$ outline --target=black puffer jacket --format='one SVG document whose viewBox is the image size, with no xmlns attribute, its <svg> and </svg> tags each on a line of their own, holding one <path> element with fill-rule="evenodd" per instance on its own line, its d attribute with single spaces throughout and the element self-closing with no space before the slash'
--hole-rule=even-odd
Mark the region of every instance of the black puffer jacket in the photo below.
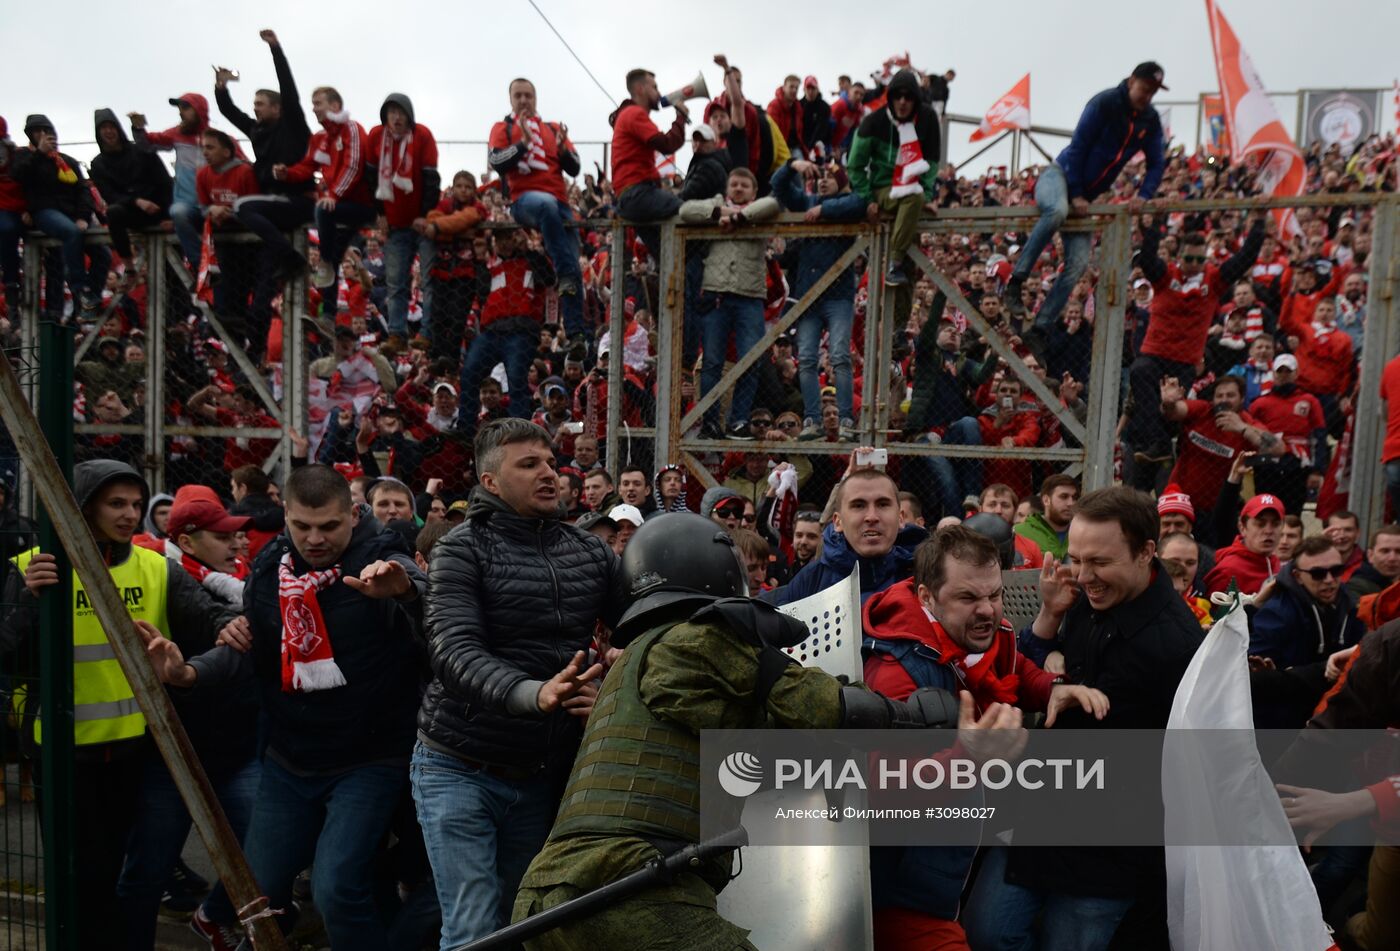
<svg viewBox="0 0 1400 951">
<path fill-rule="evenodd" d="M 565 774 L 574 759 L 584 722 L 560 710 L 545 717 L 519 708 L 519 698 L 563 669 L 576 651 L 588 648 L 599 618 L 611 626 L 625 605 L 618 559 L 600 538 L 557 520 L 519 516 L 497 497 L 478 487 L 473 491 L 466 521 L 434 545 L 425 618 L 433 676 L 418 716 L 419 737 L 438 750 L 477 761 L 525 769 L 545 767 Z M 515 687 L 517 702 L 507 703 Z"/>
</svg>

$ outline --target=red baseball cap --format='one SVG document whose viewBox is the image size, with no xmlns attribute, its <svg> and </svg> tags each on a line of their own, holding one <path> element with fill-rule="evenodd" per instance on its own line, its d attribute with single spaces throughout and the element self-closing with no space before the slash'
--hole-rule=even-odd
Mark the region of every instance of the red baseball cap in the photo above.
<svg viewBox="0 0 1400 951">
<path fill-rule="evenodd" d="M 246 530 L 252 522 L 251 517 L 230 515 L 213 491 L 206 486 L 190 485 L 182 487 L 177 491 L 168 516 L 168 533 L 172 538 L 181 534 L 204 530 L 219 532 L 233 532 Z"/>
<path fill-rule="evenodd" d="M 1286 513 L 1285 508 L 1281 500 L 1272 494 L 1264 493 L 1252 497 L 1244 505 L 1241 514 L 1242 518 L 1255 518 L 1265 511 L 1274 511 L 1282 519 Z"/>
</svg>

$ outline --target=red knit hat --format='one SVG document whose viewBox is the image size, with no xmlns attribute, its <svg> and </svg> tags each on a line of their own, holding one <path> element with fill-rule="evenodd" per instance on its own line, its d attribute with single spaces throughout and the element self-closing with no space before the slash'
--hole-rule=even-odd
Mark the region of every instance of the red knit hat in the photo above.
<svg viewBox="0 0 1400 951">
<path fill-rule="evenodd" d="M 1194 524 L 1195 512 L 1189 496 L 1176 484 L 1169 484 L 1158 499 L 1157 508 L 1159 516 L 1173 513 L 1182 514 Z"/>
</svg>

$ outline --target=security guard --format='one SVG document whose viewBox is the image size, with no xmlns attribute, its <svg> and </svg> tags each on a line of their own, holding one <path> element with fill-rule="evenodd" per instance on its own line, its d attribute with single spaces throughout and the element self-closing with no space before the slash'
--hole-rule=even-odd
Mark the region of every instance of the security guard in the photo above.
<svg viewBox="0 0 1400 951">
<path fill-rule="evenodd" d="M 75 573 L 72 580 L 73 626 L 74 741 L 75 886 L 79 915 L 77 947 L 105 947 L 112 943 L 111 925 L 118 913 L 115 890 L 131 828 L 136 817 L 144 763 L 148 753 L 145 719 L 86 593 Z M 237 615 L 217 605 L 187 572 L 161 555 L 130 543 L 145 513 L 149 490 L 143 478 L 127 464 L 109 460 L 93 460 L 74 467 L 73 491 L 131 617 L 191 645 L 203 643 L 211 648 L 222 626 Z M 31 636 L 38 635 L 39 597 L 59 580 L 54 556 L 34 548 L 17 555 L 2 598 L 9 610 L 0 626 L 0 651 L 13 650 Z M 35 744 L 42 744 L 44 725 L 34 716 L 32 736 Z M 37 708 L 38 696 L 28 697 L 29 708 Z"/>
<path fill-rule="evenodd" d="M 845 686 L 819 669 L 800 667 L 781 649 L 806 639 L 806 628 L 767 605 L 747 600 L 746 572 L 727 533 L 708 519 L 689 513 L 668 513 L 647 522 L 630 541 L 621 564 L 632 601 L 611 641 L 625 648 L 598 695 L 548 843 L 526 871 L 513 911 L 516 922 L 608 884 L 699 838 L 699 731 L 703 729 L 806 728 L 920 726 L 957 720 L 956 703 L 944 690 L 917 693 L 906 703 L 892 702 L 859 686 Z M 692 951 L 750 949 L 746 931 L 719 917 L 715 896 L 732 875 L 732 850 L 596 913 L 582 916 L 525 942 L 528 951 L 625 947 L 635 951 L 662 947 Z"/>
</svg>

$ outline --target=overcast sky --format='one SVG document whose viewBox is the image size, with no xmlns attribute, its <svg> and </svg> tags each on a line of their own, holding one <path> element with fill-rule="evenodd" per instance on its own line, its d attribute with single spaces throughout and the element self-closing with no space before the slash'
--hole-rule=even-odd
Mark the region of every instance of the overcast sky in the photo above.
<svg viewBox="0 0 1400 951">
<path fill-rule="evenodd" d="M 366 130 L 377 122 L 378 106 L 389 91 L 405 92 L 438 140 L 482 140 L 507 109 L 506 84 L 516 74 L 535 80 L 543 117 L 566 123 L 575 141 L 609 139 L 607 116 L 623 93 L 623 75 L 635 65 L 653 69 L 663 90 L 686 83 L 699 68 L 715 90 L 721 76 L 711 57 L 722 50 L 745 71 L 746 93 L 766 105 L 785 73 L 816 74 L 828 96 L 841 72 L 862 78 L 889 56 L 907 49 L 918 68 L 957 71 L 949 111 L 979 116 L 1027 70 L 1032 76 L 1032 121 L 1038 125 L 1072 127 L 1086 98 L 1126 76 L 1136 62 L 1153 57 L 1163 64 L 1170 90 L 1158 98 L 1191 100 L 1217 87 L 1203 0 L 1167 0 L 1138 4 L 1109 0 L 1006 0 L 993 4 L 886 1 L 877 5 L 813 0 L 801 4 L 724 0 L 674 0 L 668 3 L 535 1 L 607 90 L 606 98 L 527 2 L 462 3 L 445 0 L 225 2 L 73 0 L 60 8 L 6 2 L 0 17 L 6 48 L 0 60 L 0 111 L 20 141 L 25 114 L 43 111 L 56 123 L 61 142 L 91 141 L 95 107 L 144 111 L 157 130 L 176 121 L 168 97 L 194 90 L 212 98 L 212 63 L 241 70 L 233 98 L 248 111 L 253 90 L 276 82 L 260 27 L 277 30 L 306 103 L 314 85 L 334 84 Z M 1315 87 L 1390 87 L 1399 68 L 1400 2 L 1390 0 L 1222 0 L 1221 6 L 1271 91 Z M 443 146 L 442 171 L 486 168 L 483 145 Z M 1194 142 L 1195 110 L 1177 107 L 1171 115 L 1178 139 Z M 967 127 L 953 127 L 950 153 L 954 161 L 971 154 Z M 1291 131 L 1296 107 L 1291 98 L 1276 100 Z M 1394 128 L 1393 103 L 1386 94 L 1384 129 Z M 581 146 L 586 166 L 602 156 L 598 149 Z M 75 156 L 87 162 L 96 147 L 75 146 Z"/>
</svg>

